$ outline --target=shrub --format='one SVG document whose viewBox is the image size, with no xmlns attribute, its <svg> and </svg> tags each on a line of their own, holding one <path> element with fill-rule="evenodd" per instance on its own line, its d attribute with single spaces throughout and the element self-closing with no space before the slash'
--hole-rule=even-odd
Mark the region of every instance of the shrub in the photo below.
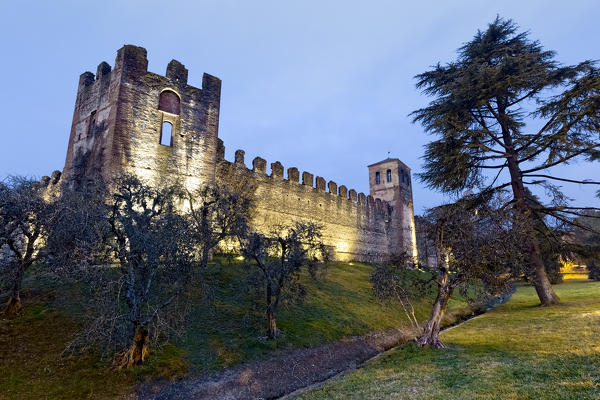
<svg viewBox="0 0 600 400">
<path fill-rule="evenodd" d="M 588 278 L 592 280 L 599 281 L 600 281 L 600 266 L 595 263 L 597 262 L 593 261 L 590 261 L 587 266 L 589 273 Z"/>
</svg>

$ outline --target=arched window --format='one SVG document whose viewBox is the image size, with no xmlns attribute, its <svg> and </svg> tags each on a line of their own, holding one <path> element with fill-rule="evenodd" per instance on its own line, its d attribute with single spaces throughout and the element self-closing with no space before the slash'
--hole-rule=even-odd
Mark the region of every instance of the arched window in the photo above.
<svg viewBox="0 0 600 400">
<path fill-rule="evenodd" d="M 171 146 L 172 144 L 172 126 L 173 128 L 172 123 L 164 121 L 162 125 L 161 133 L 160 138 L 160 144 L 162 145 Z"/>
<path fill-rule="evenodd" d="M 392 173 L 390 169 L 388 169 L 386 173 L 386 178 L 388 183 L 392 182 Z"/>
<path fill-rule="evenodd" d="M 375 174 L 375 182 L 376 184 L 380 184 L 380 172 L 377 171 Z"/>
<path fill-rule="evenodd" d="M 174 92 L 169 90 L 165 90 L 160 94 L 159 101 L 159 105 L 158 109 L 172 114 L 179 115 L 180 113 L 180 100 L 178 95 Z"/>
</svg>

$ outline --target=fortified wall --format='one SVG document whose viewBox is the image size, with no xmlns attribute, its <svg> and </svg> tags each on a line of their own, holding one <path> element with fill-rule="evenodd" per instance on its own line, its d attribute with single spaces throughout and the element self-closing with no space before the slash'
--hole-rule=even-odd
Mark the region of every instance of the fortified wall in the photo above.
<svg viewBox="0 0 600 400">
<path fill-rule="evenodd" d="M 108 179 L 125 172 L 135 174 L 155 185 L 169 178 L 179 178 L 190 190 L 204 184 L 234 182 L 251 182 L 255 188 L 255 211 L 252 226 L 259 231 L 267 231 L 277 225 L 300 221 L 312 221 L 323 225 L 324 242 L 333 248 L 337 259 L 344 260 L 376 261 L 390 258 L 404 250 L 416 256 L 410 169 L 398 159 L 387 159 L 369 166 L 370 196 L 364 194 L 293 167 L 287 169 L 279 162 L 273 162 L 267 175 L 267 161 L 257 156 L 250 167 L 246 167 L 243 150 L 236 151 L 234 161 L 224 160 L 225 148 L 218 135 L 221 80 L 204 73 L 200 89 L 187 84 L 188 70 L 176 60 L 169 62 L 165 76 L 147 71 L 146 49 L 127 44 L 117 52 L 114 70 L 105 62 L 99 64 L 96 75 L 86 71 L 80 77 L 65 165 L 62 173 L 43 181 L 53 186 L 59 179 L 63 182 L 75 181 L 83 177 L 98 174 Z"/>
</svg>

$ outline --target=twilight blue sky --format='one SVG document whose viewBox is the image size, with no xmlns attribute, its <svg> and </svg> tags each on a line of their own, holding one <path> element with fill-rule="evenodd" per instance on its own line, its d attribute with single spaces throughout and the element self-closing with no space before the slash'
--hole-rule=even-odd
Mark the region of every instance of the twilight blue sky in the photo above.
<svg viewBox="0 0 600 400">
<path fill-rule="evenodd" d="M 597 0 L 543 1 L 359 1 L 245 1 L 209 0 L 195 1 L 44 1 L 5 1 L 1 3 L 0 46 L 3 56 L 0 65 L 0 105 L 5 113 L 0 145 L 0 178 L 12 173 L 40 177 L 63 167 L 79 75 L 86 70 L 95 72 L 97 64 L 104 60 L 113 66 L 117 49 L 124 44 L 137 44 L 148 49 L 149 70 L 163 75 L 170 59 L 180 60 L 189 70 L 189 84 L 200 87 L 203 71 L 223 79 L 220 134 L 226 145 L 226 158 L 232 160 L 235 149 L 245 149 L 247 166 L 257 154 L 269 162 L 280 161 L 286 168 L 292 165 L 368 194 L 367 165 L 390 156 L 400 158 L 416 172 L 420 171 L 423 144 L 429 140 L 419 125 L 412 124 L 408 114 L 429 100 L 415 89 L 413 77 L 435 63 L 454 60 L 457 48 L 499 15 L 513 19 L 548 49 L 556 50 L 558 61 L 568 64 L 600 57 L 600 4 Z M 440 203 L 444 197 L 423 187 L 413 176 L 415 212 Z M 555 173 L 562 177 L 600 177 L 600 163 L 567 166 Z M 576 205 L 600 205 L 590 186 L 567 185 L 565 192 L 576 200 Z"/>
</svg>

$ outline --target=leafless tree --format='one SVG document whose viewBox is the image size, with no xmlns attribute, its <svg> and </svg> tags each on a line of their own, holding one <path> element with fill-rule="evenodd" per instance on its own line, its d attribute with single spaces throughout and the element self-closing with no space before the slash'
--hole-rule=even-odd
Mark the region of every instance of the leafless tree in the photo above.
<svg viewBox="0 0 600 400">
<path fill-rule="evenodd" d="M 284 300 L 303 300 L 307 293 L 305 288 L 300 281 L 300 273 L 305 268 L 313 278 L 324 272 L 329 258 L 329 249 L 323 244 L 322 239 L 321 227 L 313 223 L 298 222 L 289 226 L 279 226 L 275 228 L 268 234 L 252 233 L 242 242 L 242 252 L 247 261 L 250 268 L 257 268 L 259 272 L 255 277 L 255 284 L 264 289 L 265 299 L 265 310 L 267 322 L 267 338 L 272 339 L 278 335 L 276 316 L 279 306 Z"/>
<path fill-rule="evenodd" d="M 248 222 L 252 208 L 252 188 L 246 187 L 234 187 L 222 185 L 206 185 L 192 192 L 188 191 L 186 197 L 190 207 L 189 217 L 191 229 L 200 251 L 200 263 L 202 267 L 206 267 L 212 250 L 225 240 L 233 240 L 246 235 L 248 230 Z"/>
<path fill-rule="evenodd" d="M 430 345 L 437 348 L 445 347 L 439 338 L 441 324 L 451 297 L 457 288 L 466 296 L 470 290 L 475 297 L 479 291 L 489 294 L 498 294 L 507 289 L 511 282 L 510 267 L 523 263 L 526 252 L 523 236 L 527 226 L 515 210 L 501 207 L 505 202 L 497 196 L 487 200 L 483 195 L 475 196 L 470 195 L 463 198 L 456 202 L 430 209 L 425 218 L 427 234 L 433 244 L 436 257 L 435 265 L 426 266 L 433 274 L 433 281 L 437 288 L 437 294 L 429 318 L 424 327 L 422 335 L 416 340 L 419 345 Z"/>
<path fill-rule="evenodd" d="M 49 242 L 49 254 L 53 254 L 55 263 L 73 277 L 86 281 L 94 318 L 86 324 L 86 328 L 72 345 L 77 347 L 97 342 L 123 349 L 115 358 L 115 364 L 122 369 L 142 363 L 149 354 L 150 339 L 169 334 L 169 330 L 180 320 L 178 311 L 186 302 L 181 300 L 189 284 L 193 283 L 195 249 L 187 217 L 178 210 L 185 193 L 177 184 L 168 184 L 158 187 L 151 186 L 132 176 L 124 176 L 106 185 L 94 184 L 72 189 L 62 197 L 62 217 Z M 64 265 L 70 265 L 73 269 L 69 270 Z"/>
<path fill-rule="evenodd" d="M 397 257 L 395 264 L 378 265 L 371 276 L 374 292 L 380 299 L 396 301 L 400 303 L 409 319 L 420 333 L 416 341 L 420 346 L 429 345 L 436 348 L 445 347 L 439 338 L 440 329 L 450 300 L 457 289 L 470 300 L 498 294 L 508 289 L 511 283 L 511 271 L 513 266 L 522 264 L 525 251 L 522 238 L 524 227 L 519 215 L 513 209 L 500 207 L 506 203 L 501 196 L 488 194 L 487 198 L 483 194 L 466 196 L 454 203 L 432 208 L 419 221 L 417 234 L 420 258 L 416 261 L 410 256 Z M 432 283 L 436 289 L 436 296 L 428 319 L 422 328 L 415 317 L 410 300 L 430 293 Z M 408 274 L 406 270 L 415 268 L 430 272 L 431 279 L 421 279 Z"/>
<path fill-rule="evenodd" d="M 20 297 L 25 272 L 36 262 L 40 260 L 41 256 L 40 250 L 43 245 L 46 236 L 48 225 L 52 218 L 54 205 L 52 199 L 45 200 L 42 190 L 36 181 L 21 177 L 10 177 L 4 182 L 0 182 L 0 278 L 1 282 L 0 289 L 7 288 L 10 296 L 0 312 L 0 314 L 11 317 L 19 315 L 23 310 Z"/>
</svg>

